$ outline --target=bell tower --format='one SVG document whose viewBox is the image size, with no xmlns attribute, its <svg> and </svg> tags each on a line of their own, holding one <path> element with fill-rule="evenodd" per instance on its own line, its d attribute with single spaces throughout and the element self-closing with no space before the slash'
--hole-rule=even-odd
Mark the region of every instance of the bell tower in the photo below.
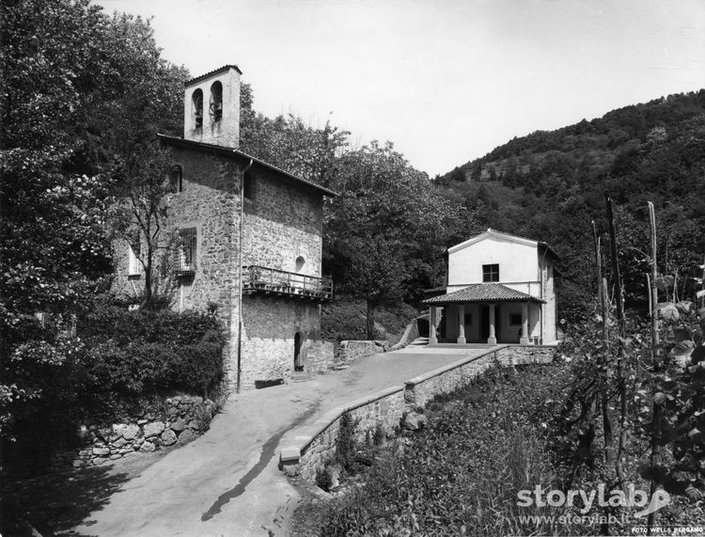
<svg viewBox="0 0 705 537">
<path fill-rule="evenodd" d="M 213 144 L 237 149 L 239 145 L 240 107 L 240 77 L 242 73 L 236 65 L 227 65 L 192 79 L 185 83 L 184 98 L 184 139 Z"/>
</svg>

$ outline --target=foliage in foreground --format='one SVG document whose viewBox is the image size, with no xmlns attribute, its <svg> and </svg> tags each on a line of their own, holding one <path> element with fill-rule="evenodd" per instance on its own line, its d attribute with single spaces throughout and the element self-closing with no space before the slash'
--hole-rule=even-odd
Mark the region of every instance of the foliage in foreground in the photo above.
<svg viewBox="0 0 705 537">
<path fill-rule="evenodd" d="M 75 446 L 80 442 L 79 427 L 86 424 L 106 425 L 124 420 L 129 416 L 150 414 L 157 416 L 162 413 L 163 397 L 176 393 L 200 394 L 212 397 L 217 394 L 222 376 L 224 337 L 219 323 L 213 315 L 188 312 L 180 314 L 169 311 L 129 311 L 125 308 L 97 302 L 90 311 L 77 319 L 73 328 L 61 324 L 45 327 L 45 332 L 53 331 L 52 345 L 59 347 L 67 339 L 77 342 L 62 362 L 61 375 L 56 375 L 54 367 L 33 367 L 22 374 L 41 375 L 36 381 L 45 386 L 41 397 L 34 400 L 32 405 L 19 405 L 14 410 L 13 437 L 3 443 L 3 459 L 22 470 L 41 469 L 55 450 Z M 26 353 L 35 351 L 24 348 Z"/>
<path fill-rule="evenodd" d="M 558 478 L 544 449 L 547 431 L 565 380 L 565 371 L 557 366 L 524 368 L 519 375 L 511 370 L 492 370 L 455 396 L 458 400 L 446 404 L 442 412 L 433 416 L 426 431 L 413 438 L 401 457 L 397 446 L 381 454 L 365 477 L 365 486 L 331 505 L 319 531 L 321 535 L 495 535 L 530 534 L 538 528 L 521 520 L 519 515 L 558 514 L 556 509 L 518 508 L 517 491 L 541 485 L 548 490 L 555 488 Z M 555 528 L 562 534 L 581 534 L 580 527 Z M 429 408 L 440 408 L 440 403 L 432 403 Z"/>
<path fill-rule="evenodd" d="M 181 107 L 180 83 L 186 72 L 161 59 L 149 22 L 127 15 L 109 16 L 88 0 L 14 0 L 0 3 L 0 69 L 3 75 L 0 108 L 0 437 L 12 436 L 15 419 L 49 404 L 57 386 L 78 381 L 71 371 L 83 345 L 70 335 L 73 319 L 98 290 L 100 278 L 111 270 L 106 214 L 113 201 L 112 192 L 126 170 L 126 159 L 158 130 L 172 132 Z M 50 313 L 51 325 L 36 318 Z"/>
</svg>

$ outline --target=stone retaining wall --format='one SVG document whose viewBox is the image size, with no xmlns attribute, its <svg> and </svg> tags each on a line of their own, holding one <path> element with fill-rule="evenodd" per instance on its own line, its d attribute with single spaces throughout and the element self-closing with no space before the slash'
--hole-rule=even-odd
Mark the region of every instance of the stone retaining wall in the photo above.
<svg viewBox="0 0 705 537">
<path fill-rule="evenodd" d="M 217 410 L 215 402 L 196 396 L 181 395 L 165 399 L 166 409 L 165 416 L 146 415 L 139 419 L 106 427 L 88 426 L 83 432 L 86 444 L 80 449 L 61 452 L 54 457 L 54 466 L 71 465 L 75 467 L 82 467 L 116 460 L 128 455 L 152 452 L 176 444 L 184 444 L 207 430 L 210 422 Z"/>
<path fill-rule="evenodd" d="M 450 393 L 466 385 L 473 379 L 495 364 L 505 366 L 550 363 L 553 358 L 554 346 L 520 346 L 506 345 L 490 350 L 482 355 L 464 359 L 406 381 L 404 387 L 392 387 L 330 411 L 295 437 L 293 444 L 282 449 L 280 455 L 280 468 L 296 466 L 298 472 L 305 480 L 314 481 L 317 472 L 333 459 L 340 420 L 343 413 L 349 412 L 356 426 L 357 440 L 362 440 L 379 428 L 388 435 L 399 427 L 404 416 L 416 409 L 425 407 L 428 402 L 439 395 Z"/>
<path fill-rule="evenodd" d="M 399 341 L 390 348 L 391 351 L 398 350 L 405 347 L 411 343 L 415 339 L 419 337 L 418 324 L 418 318 L 415 318 L 408 324 L 402 336 Z"/>
<path fill-rule="evenodd" d="M 375 354 L 380 352 L 384 352 L 385 348 L 373 340 L 344 340 L 339 343 L 336 355 L 336 361 L 345 364 L 351 363 L 355 361 Z"/>
<path fill-rule="evenodd" d="M 334 343 L 321 340 L 316 340 L 307 342 L 307 352 L 304 366 L 306 371 L 315 373 L 327 371 L 333 366 L 334 348 Z"/>
<path fill-rule="evenodd" d="M 318 470 L 334 457 L 341 416 L 345 413 L 349 413 L 354 423 L 358 441 L 363 442 L 368 434 L 375 432 L 379 427 L 385 435 L 391 435 L 398 426 L 405 412 L 404 388 L 400 386 L 395 386 L 373 395 L 332 410 L 325 414 L 301 435 L 295 438 L 301 447 L 296 448 L 296 455 L 303 454 L 298 461 L 300 475 L 309 481 L 313 481 Z M 286 448 L 282 453 L 282 461 L 286 456 Z"/>
</svg>

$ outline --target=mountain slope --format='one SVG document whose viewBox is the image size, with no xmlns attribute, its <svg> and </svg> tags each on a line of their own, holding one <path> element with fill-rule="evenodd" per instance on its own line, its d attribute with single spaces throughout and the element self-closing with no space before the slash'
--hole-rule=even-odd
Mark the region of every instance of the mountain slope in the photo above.
<svg viewBox="0 0 705 537">
<path fill-rule="evenodd" d="M 592 293 L 593 246 L 591 220 L 595 219 L 599 230 L 604 230 L 604 194 L 609 193 L 616 204 L 622 250 L 622 262 L 629 299 L 637 306 L 643 302 L 645 262 L 643 252 L 647 251 L 646 200 L 655 202 L 659 227 L 660 271 L 679 274 L 683 293 L 691 292 L 694 284 L 686 278 L 697 273 L 705 251 L 705 91 L 685 93 L 615 110 L 589 122 L 585 121 L 553 131 L 539 131 L 510 141 L 481 158 L 469 162 L 436 179 L 447 197 L 461 201 L 475 213 L 476 229 L 468 230 L 468 234 L 490 227 L 543 240 L 553 245 L 563 255 L 563 315 L 570 318 L 581 314 Z"/>
</svg>

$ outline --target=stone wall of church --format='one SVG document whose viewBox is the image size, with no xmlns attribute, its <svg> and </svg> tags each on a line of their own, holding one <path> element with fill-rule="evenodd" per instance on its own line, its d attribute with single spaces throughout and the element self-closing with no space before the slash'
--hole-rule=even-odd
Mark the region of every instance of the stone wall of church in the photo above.
<svg viewBox="0 0 705 537">
<path fill-rule="evenodd" d="M 324 345 L 320 339 L 320 306 L 316 303 L 282 297 L 245 296 L 243 303 L 244 322 L 243 329 L 241 371 L 241 389 L 249 389 L 255 387 L 256 381 L 271 381 L 280 380 L 287 382 L 294 372 L 295 338 L 298 332 L 302 337 L 301 361 L 305 372 L 314 372 L 328 369 L 333 362 L 333 344 Z"/>
<path fill-rule="evenodd" d="M 240 174 L 244 164 L 206 151 L 172 146 L 173 162 L 181 168 L 181 189 L 166 198 L 167 215 L 162 232 L 154 285 L 160 296 L 166 297 L 175 311 L 216 309 L 229 334 L 229 343 L 226 349 L 226 375 L 231 389 L 236 387 L 238 361 L 241 366 L 240 380 L 242 389 L 253 387 L 256 380 L 289 379 L 293 370 L 295 334 L 300 331 L 308 342 L 303 349 L 304 357 L 310 353 L 309 369 L 325 369 L 332 360 L 332 347 L 320 343 L 320 307 L 317 303 L 300 299 L 246 297 L 243 320 L 245 331 L 241 344 L 241 359 L 238 360 L 240 209 Z M 322 195 L 314 189 L 255 165 L 247 173 L 248 180 L 252 181 L 244 204 L 242 265 L 257 265 L 317 277 L 321 276 L 322 236 Z M 119 240 L 115 245 L 116 275 L 113 292 L 137 301 L 144 288 L 144 275 L 128 276 L 129 243 Z M 179 235 L 185 232 L 194 233 L 196 248 L 194 272 L 186 276 L 177 274 Z"/>
<path fill-rule="evenodd" d="M 271 268 L 313 276 L 321 276 L 322 238 L 322 203 L 321 194 L 311 188 L 264 171 L 248 173 L 253 183 L 253 197 L 245 200 L 244 239 L 244 264 L 265 266 Z M 298 258 L 302 258 L 304 262 L 302 267 L 298 270 L 296 262 Z"/>
</svg>

